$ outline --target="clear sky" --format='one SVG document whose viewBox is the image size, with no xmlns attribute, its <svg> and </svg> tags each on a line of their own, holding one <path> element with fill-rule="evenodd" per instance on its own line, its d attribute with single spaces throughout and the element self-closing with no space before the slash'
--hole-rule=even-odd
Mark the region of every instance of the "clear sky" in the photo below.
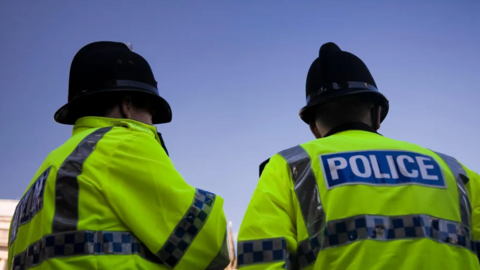
<svg viewBox="0 0 480 270">
<path fill-rule="evenodd" d="M 388 1 L 163 1 L 24 1 L 2 0 L 0 4 L 0 199 L 19 199 L 46 155 L 70 137 L 71 127 L 53 122 L 53 113 L 66 102 L 70 63 L 75 53 L 83 46 L 93 41 L 108 40 L 131 42 L 136 52 L 144 56 L 152 66 L 161 93 L 173 108 L 173 123 L 157 126 L 163 135 L 175 166 L 190 184 L 216 193 L 224 197 L 227 217 L 237 231 L 258 179 L 258 165 L 276 152 L 313 139 L 307 126 L 298 118 L 298 112 L 305 102 L 305 79 L 310 64 L 317 57 L 320 44 L 332 41 L 363 59 L 372 73 L 379 88 L 390 100 L 391 110 L 381 129 L 382 135 L 419 144 L 454 156 L 467 166 L 480 172 L 480 111 L 480 64 L 480 2 L 476 0 L 448 1 Z"/>
</svg>

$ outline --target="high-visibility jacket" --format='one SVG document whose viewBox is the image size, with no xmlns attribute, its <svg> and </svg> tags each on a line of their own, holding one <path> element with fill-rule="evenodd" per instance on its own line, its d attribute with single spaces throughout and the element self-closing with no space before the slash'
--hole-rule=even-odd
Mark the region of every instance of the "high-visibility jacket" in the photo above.
<svg viewBox="0 0 480 270">
<path fill-rule="evenodd" d="M 262 269 L 340 269 L 356 270 L 405 269 L 442 269 L 457 270 L 480 269 L 474 241 L 480 240 L 480 177 L 453 158 L 410 143 L 389 139 L 365 128 L 358 128 L 354 130 L 343 130 L 333 135 L 302 144 L 275 154 L 266 165 L 251 199 L 239 232 L 237 255 L 239 269 L 245 270 Z"/>
<path fill-rule="evenodd" d="M 177 171 L 162 147 L 155 127 L 131 120 L 94 117 L 86 117 L 78 120 L 73 129 L 73 136 L 59 148 L 50 153 L 36 174 L 15 210 L 10 229 L 8 255 L 9 269 L 173 269 L 224 269 L 229 262 L 226 238 L 226 220 L 223 210 L 223 199 L 213 193 L 189 186 Z"/>
</svg>

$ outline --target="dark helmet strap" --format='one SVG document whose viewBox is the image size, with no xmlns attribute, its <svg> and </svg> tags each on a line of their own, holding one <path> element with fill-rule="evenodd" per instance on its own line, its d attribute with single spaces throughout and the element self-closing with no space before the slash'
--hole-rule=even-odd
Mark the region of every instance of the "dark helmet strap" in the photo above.
<svg viewBox="0 0 480 270">
<path fill-rule="evenodd" d="M 168 157 L 169 155 L 168 151 L 166 147 L 165 141 L 164 141 L 162 136 L 161 133 L 157 132 L 157 133 L 159 137 L 162 148 L 164 149 L 167 155 Z"/>
</svg>

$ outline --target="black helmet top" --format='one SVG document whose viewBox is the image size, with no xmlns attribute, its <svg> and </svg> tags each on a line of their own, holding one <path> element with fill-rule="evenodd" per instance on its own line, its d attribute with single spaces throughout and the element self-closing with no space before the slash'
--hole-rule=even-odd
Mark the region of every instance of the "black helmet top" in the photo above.
<svg viewBox="0 0 480 270">
<path fill-rule="evenodd" d="M 319 53 L 319 57 L 315 59 L 310 68 L 307 76 L 306 85 L 306 106 L 301 109 L 299 113 L 302 120 L 308 124 L 313 120 L 313 108 L 345 96 L 357 94 L 370 95 L 375 104 L 382 107 L 381 122 L 385 119 L 389 109 L 389 104 L 385 96 L 378 91 L 376 84 L 369 70 L 362 60 L 349 52 L 343 51 L 335 44 L 330 42 L 322 45 Z"/>
<path fill-rule="evenodd" d="M 68 98 L 68 103 L 59 109 L 55 114 L 54 119 L 59 123 L 73 125 L 77 119 L 78 112 L 75 110 L 81 110 L 82 106 L 88 106 L 88 100 L 96 98 L 101 94 L 124 92 L 140 92 L 151 96 L 154 106 L 156 112 L 152 118 L 153 124 L 167 123 L 171 121 L 172 117 L 171 109 L 167 101 L 160 96 L 157 88 L 157 84 L 149 64 L 144 58 L 130 49 L 126 44 L 119 42 L 100 41 L 88 44 L 79 50 L 72 61 L 70 71 Z"/>
</svg>

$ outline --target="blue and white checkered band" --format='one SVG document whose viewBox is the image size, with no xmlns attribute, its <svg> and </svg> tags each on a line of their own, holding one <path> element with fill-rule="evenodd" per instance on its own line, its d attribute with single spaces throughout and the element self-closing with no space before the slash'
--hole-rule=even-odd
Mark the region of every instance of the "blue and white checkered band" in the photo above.
<svg viewBox="0 0 480 270">
<path fill-rule="evenodd" d="M 325 92 L 332 90 L 337 90 L 358 89 L 364 89 L 376 92 L 378 92 L 378 90 L 374 85 L 366 83 L 367 82 L 359 82 L 354 81 L 350 82 L 338 83 L 333 83 L 330 85 L 326 85 L 322 86 L 315 92 L 307 96 L 306 101 L 307 104 L 314 98 L 320 95 Z"/>
</svg>

